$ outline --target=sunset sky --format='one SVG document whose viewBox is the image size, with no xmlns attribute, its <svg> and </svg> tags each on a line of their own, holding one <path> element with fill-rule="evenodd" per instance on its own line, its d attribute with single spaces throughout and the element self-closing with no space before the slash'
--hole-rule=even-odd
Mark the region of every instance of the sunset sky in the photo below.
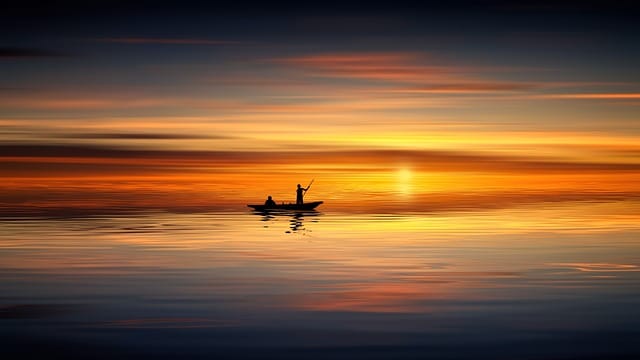
<svg viewBox="0 0 640 360">
<path fill-rule="evenodd" d="M 498 207 L 531 202 L 637 199 L 640 194 L 640 9 L 631 1 L 452 1 L 437 5 L 373 5 L 225 6 L 179 3 L 168 5 L 98 1 L 90 5 L 64 1 L 46 5 L 30 1 L 9 6 L 0 13 L 0 211 L 4 214 L 35 213 L 48 210 L 85 211 L 136 209 L 192 209 L 241 208 L 248 202 L 262 202 L 268 193 L 278 201 L 293 201 L 295 185 L 316 179 L 310 198 L 322 200 L 334 208 L 375 207 L 407 210 L 421 203 L 425 210 Z"/>
</svg>

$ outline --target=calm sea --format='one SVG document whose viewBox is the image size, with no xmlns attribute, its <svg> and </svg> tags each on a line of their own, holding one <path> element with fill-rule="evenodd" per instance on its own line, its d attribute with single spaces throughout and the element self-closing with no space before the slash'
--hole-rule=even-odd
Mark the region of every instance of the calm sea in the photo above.
<svg viewBox="0 0 640 360">
<path fill-rule="evenodd" d="M 165 358 L 406 359 L 639 359 L 640 353 L 640 228 L 638 203 L 569 203 L 467 212 L 365 214 L 335 213 L 327 203 L 317 212 L 263 214 L 249 211 L 179 214 L 158 212 L 71 218 L 3 218 L 0 223 L 0 350 L 13 358 L 37 355 L 52 358 Z"/>
</svg>

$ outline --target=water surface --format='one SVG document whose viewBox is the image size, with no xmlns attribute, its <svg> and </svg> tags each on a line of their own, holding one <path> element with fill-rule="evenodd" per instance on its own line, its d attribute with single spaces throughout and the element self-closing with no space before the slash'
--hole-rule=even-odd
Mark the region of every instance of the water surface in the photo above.
<svg viewBox="0 0 640 360">
<path fill-rule="evenodd" d="M 324 358 L 553 359 L 636 358 L 640 355 L 638 306 L 640 302 L 640 231 L 637 202 L 568 203 L 468 212 L 355 214 L 329 211 L 267 214 L 243 211 L 180 214 L 160 212 L 64 218 L 47 217 L 5 218 L 0 223 L 0 342 L 8 355 L 54 355 L 66 358 L 198 357 L 207 358 Z"/>
</svg>

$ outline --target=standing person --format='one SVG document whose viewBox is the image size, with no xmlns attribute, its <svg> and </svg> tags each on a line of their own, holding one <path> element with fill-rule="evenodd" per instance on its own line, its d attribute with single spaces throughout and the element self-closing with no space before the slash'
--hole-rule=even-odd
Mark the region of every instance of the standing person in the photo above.
<svg viewBox="0 0 640 360">
<path fill-rule="evenodd" d="M 302 188 L 300 184 L 297 184 L 297 191 L 296 189 L 297 194 L 296 201 L 296 205 L 301 205 L 303 204 L 303 200 L 304 194 L 309 189 L 309 185 L 307 188 Z"/>
</svg>

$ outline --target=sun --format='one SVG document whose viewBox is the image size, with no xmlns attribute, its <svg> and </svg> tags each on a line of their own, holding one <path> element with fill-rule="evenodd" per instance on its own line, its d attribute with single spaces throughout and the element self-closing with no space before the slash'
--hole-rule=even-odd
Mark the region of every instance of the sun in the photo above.
<svg viewBox="0 0 640 360">
<path fill-rule="evenodd" d="M 413 173 L 410 167 L 406 166 L 400 166 L 396 171 L 396 190 L 398 194 L 404 197 L 408 197 L 412 195 L 413 191 Z"/>
</svg>

